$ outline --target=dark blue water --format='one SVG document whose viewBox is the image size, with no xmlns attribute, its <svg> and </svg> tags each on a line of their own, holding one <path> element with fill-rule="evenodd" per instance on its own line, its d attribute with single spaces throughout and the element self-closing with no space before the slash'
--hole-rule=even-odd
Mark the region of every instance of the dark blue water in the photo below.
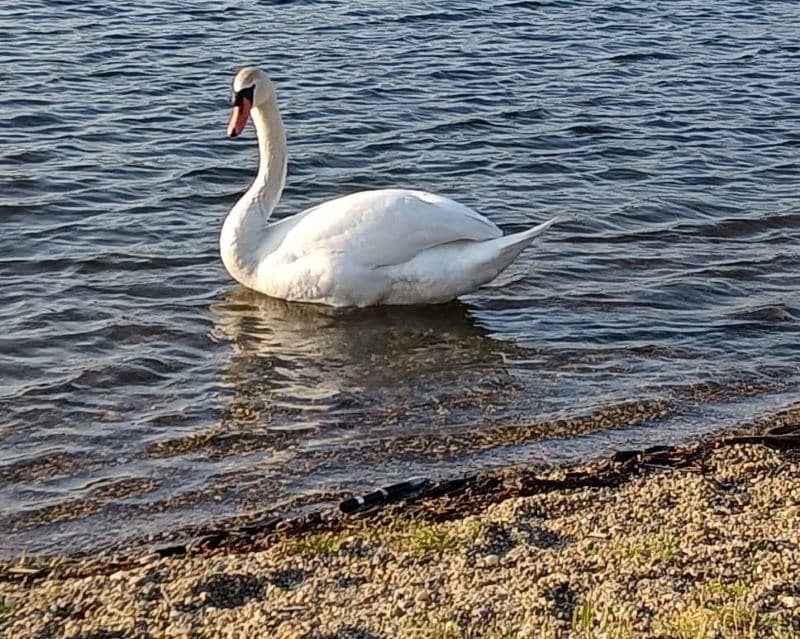
<svg viewBox="0 0 800 639">
<path fill-rule="evenodd" d="M 800 264 L 800 158 L 800 3 L 738 0 L 419 2 L 107 2 L 33 1 L 0 6 L 0 523 L 0 554 L 76 549 L 291 504 L 291 497 L 325 502 L 325 493 L 415 474 L 444 474 L 521 461 L 563 461 L 620 447 L 684 439 L 789 404 L 797 389 Z M 367 188 L 407 186 L 453 196 L 513 232 L 558 214 L 569 218 L 523 255 L 501 282 L 444 308 L 341 313 L 267 299 L 246 292 L 228 278 L 218 257 L 217 240 L 222 219 L 254 174 L 257 157 L 253 131 L 232 142 L 223 136 L 233 71 L 248 62 L 260 64 L 274 80 L 290 141 L 289 181 L 277 217 L 341 194 Z M 744 381 L 763 390 L 744 398 L 725 392 L 643 426 L 442 456 L 394 443 L 450 433 L 454 443 L 488 424 L 524 423 L 597 411 L 621 401 L 683 397 L 678 390 L 703 382 L 726 387 Z"/>
</svg>

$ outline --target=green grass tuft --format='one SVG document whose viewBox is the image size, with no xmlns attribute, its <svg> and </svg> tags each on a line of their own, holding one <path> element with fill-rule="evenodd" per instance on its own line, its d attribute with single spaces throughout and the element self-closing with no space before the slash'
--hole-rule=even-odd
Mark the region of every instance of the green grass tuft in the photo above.
<svg viewBox="0 0 800 639">
<path fill-rule="evenodd" d="M 674 612 L 665 619 L 661 620 L 659 630 L 678 639 L 759 639 L 763 637 L 781 637 L 781 630 L 768 615 L 758 613 L 747 601 L 750 588 L 747 583 L 740 580 L 727 584 L 715 579 L 699 585 L 695 590 L 689 604 L 685 609 Z"/>
<path fill-rule="evenodd" d="M 11 603 L 6 599 L 3 596 L 0 600 L 0 616 L 8 615 L 16 611 L 19 607 L 17 604 Z"/>
<path fill-rule="evenodd" d="M 631 617 L 631 612 L 617 608 L 609 604 L 600 605 L 584 599 L 573 609 L 572 626 L 573 636 L 583 639 L 593 639 L 600 636 L 610 639 L 628 639 L 633 637 Z"/>
<path fill-rule="evenodd" d="M 623 548 L 623 556 L 629 559 L 636 559 L 646 563 L 655 562 L 669 563 L 678 553 L 678 546 L 674 537 L 666 534 L 657 533 L 650 533 L 634 539 L 628 545 Z"/>
<path fill-rule="evenodd" d="M 451 533 L 440 526 L 434 525 L 421 524 L 410 528 L 400 538 L 401 549 L 417 557 L 424 557 L 434 554 L 439 555 L 447 551 L 457 549 L 464 546 L 465 540 Z"/>
<path fill-rule="evenodd" d="M 339 552 L 342 542 L 334 535 L 330 533 L 320 533 L 301 537 L 291 541 L 288 545 L 289 554 L 300 554 L 306 557 L 313 558 L 330 558 L 336 556 Z"/>
</svg>

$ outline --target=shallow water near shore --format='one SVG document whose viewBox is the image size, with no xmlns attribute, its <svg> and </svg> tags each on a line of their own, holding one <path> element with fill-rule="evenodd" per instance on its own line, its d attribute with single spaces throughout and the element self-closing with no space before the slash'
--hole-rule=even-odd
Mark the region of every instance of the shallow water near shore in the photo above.
<svg viewBox="0 0 800 639">
<path fill-rule="evenodd" d="M 800 217 L 797 195 L 800 101 L 796 91 L 800 10 L 795 2 L 730 2 L 586 2 L 413 3 L 151 3 L 141 8 L 102 2 L 36 2 L 0 10 L 0 73 L 5 87 L 0 110 L 0 554 L 88 550 L 238 515 L 327 503 L 346 490 L 364 490 L 414 475 L 446 476 L 506 464 L 566 462 L 625 448 L 680 441 L 790 405 L 796 398 Z M 254 175 L 257 158 L 253 130 L 233 141 L 224 138 L 231 75 L 244 63 L 261 64 L 275 82 L 289 139 L 289 181 L 275 217 L 284 217 L 330 197 L 367 188 L 406 186 L 438 192 L 468 204 L 511 232 L 557 215 L 566 216 L 494 284 L 451 304 L 427 308 L 342 311 L 269 299 L 244 290 L 229 279 L 218 258 L 217 239 L 223 217 Z M 508 434 L 533 422 L 546 425 L 526 438 Z"/>
</svg>

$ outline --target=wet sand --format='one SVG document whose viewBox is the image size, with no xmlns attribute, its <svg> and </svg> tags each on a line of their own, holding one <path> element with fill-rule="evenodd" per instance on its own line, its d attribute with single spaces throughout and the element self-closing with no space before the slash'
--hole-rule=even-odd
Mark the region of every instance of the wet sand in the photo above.
<svg viewBox="0 0 800 639">
<path fill-rule="evenodd" d="M 350 517 L 327 511 L 289 520 L 272 520 L 212 531 L 191 540 L 116 556 L 24 558 L 0 566 L 0 635 L 24 637 L 415 637 L 448 638 L 489 637 L 612 637 L 789 638 L 800 634 L 800 410 L 785 412 L 732 434 L 680 447 L 618 453 L 614 458 L 570 468 L 515 470 L 472 477 L 432 489 L 414 499 Z"/>
</svg>

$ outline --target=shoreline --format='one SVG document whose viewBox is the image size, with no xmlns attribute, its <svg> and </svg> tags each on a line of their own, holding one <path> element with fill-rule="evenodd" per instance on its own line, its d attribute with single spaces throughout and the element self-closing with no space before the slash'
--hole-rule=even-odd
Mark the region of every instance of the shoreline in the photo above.
<svg viewBox="0 0 800 639">
<path fill-rule="evenodd" d="M 55 557 L 0 563 L 0 629 L 21 636 L 85 637 L 214 636 L 339 637 L 598 637 L 800 637 L 800 486 L 800 411 L 794 408 L 735 432 L 682 446 L 620 452 L 608 459 L 569 467 L 530 471 L 519 469 L 475 475 L 375 511 L 346 516 L 330 511 L 212 531 L 191 540 L 125 556 Z"/>
<path fill-rule="evenodd" d="M 503 469 L 573 467 L 608 456 L 631 444 L 615 434 L 638 429 L 656 433 L 651 445 L 690 442 L 720 435 L 730 429 L 708 428 L 701 415 L 693 417 L 697 432 L 689 432 L 672 441 L 657 434 L 663 423 L 711 403 L 732 401 L 785 391 L 785 383 L 777 379 L 769 383 L 740 380 L 723 384 L 709 383 L 675 386 L 664 397 L 614 402 L 569 415 L 554 415 L 522 420 L 489 420 L 478 429 L 456 427 L 368 440 L 342 449 L 304 453 L 305 463 L 326 468 L 363 466 L 373 468 L 389 462 L 394 467 L 380 486 L 427 472 L 424 462 L 409 471 L 400 460 L 408 458 L 444 463 L 447 469 L 436 469 L 436 477 L 463 477 L 462 461 L 472 466 L 469 472 L 496 475 Z M 254 522 L 290 518 L 296 515 L 333 507 L 348 496 L 358 482 L 323 484 L 312 491 L 274 495 L 262 489 L 226 505 L 227 511 L 207 518 L 205 507 L 215 508 L 236 487 L 234 473 L 223 479 L 174 495 L 166 493 L 151 501 L 147 496 L 160 488 L 162 481 L 151 477 L 118 478 L 81 495 L 8 513 L 0 523 L 0 532 L 7 532 L 11 540 L 0 556 L 0 565 L 22 554 L 43 556 L 62 555 L 72 558 L 89 555 L 130 554 L 135 547 L 163 545 L 204 536 L 217 537 L 219 530 L 243 529 L 244 535 L 251 535 Z M 148 447 L 154 457 L 182 454 L 211 455 L 222 452 L 212 442 L 219 436 L 226 442 L 225 455 L 246 454 L 259 449 L 262 434 L 233 433 L 213 435 L 213 431 L 202 430 Z M 69 461 L 57 456 L 11 466 L 3 472 L 5 481 L 37 483 L 62 474 Z M 554 449 L 526 462 L 506 460 L 506 465 L 470 463 L 506 447 L 545 446 L 567 439 L 577 445 L 568 453 L 555 443 Z M 168 516 L 171 509 L 198 512 L 199 520 L 184 519 L 178 526 L 149 528 L 144 522 L 149 516 Z M 72 538 L 60 546 L 44 542 L 39 531 L 53 525 L 71 527 Z M 109 519 L 103 513 L 125 499 L 136 500 Z M 94 539 L 92 528 L 80 522 L 97 517 L 100 537 Z M 583 435 L 596 436 L 602 450 L 594 452 Z M 765 412 L 759 423 L 772 423 L 779 413 Z M 361 484 L 362 490 L 375 485 L 374 479 Z M 24 540 L 27 531 L 32 532 L 34 544 Z"/>
</svg>

